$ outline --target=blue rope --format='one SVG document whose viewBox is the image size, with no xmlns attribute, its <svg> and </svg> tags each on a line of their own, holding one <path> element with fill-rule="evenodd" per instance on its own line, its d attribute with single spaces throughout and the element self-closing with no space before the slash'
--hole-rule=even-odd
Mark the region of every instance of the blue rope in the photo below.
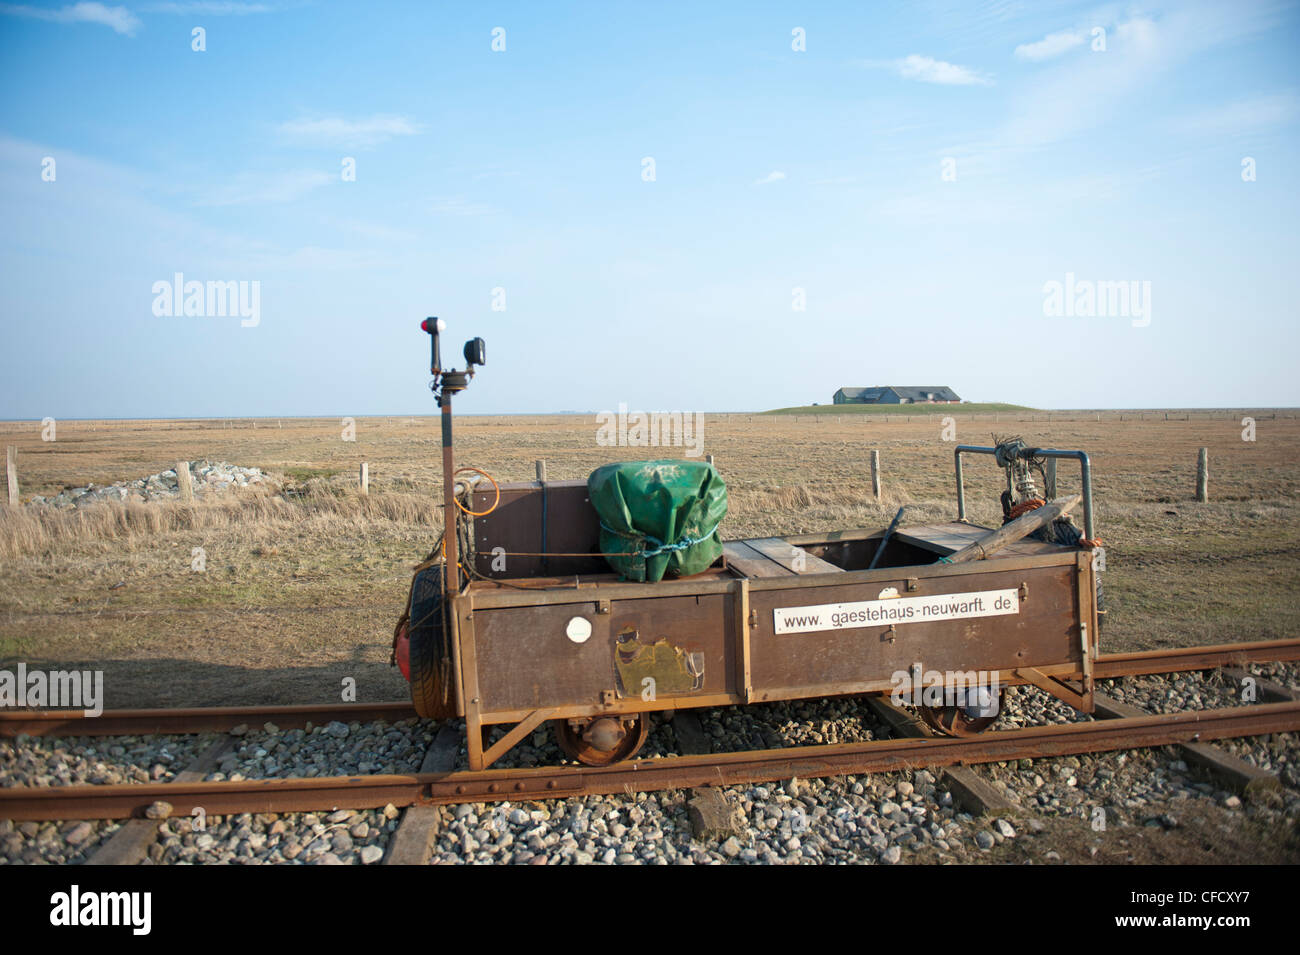
<svg viewBox="0 0 1300 955">
<path fill-rule="evenodd" d="M 635 541 L 641 543 L 649 541 L 658 546 L 652 550 L 643 549 L 638 552 L 637 556 L 643 559 L 683 550 L 709 539 L 716 531 L 716 526 L 706 534 L 701 537 L 696 538 L 688 536 L 673 544 L 667 544 L 652 535 L 646 534 L 629 534 L 610 527 L 601 521 L 601 528 L 622 538 Z"/>
</svg>

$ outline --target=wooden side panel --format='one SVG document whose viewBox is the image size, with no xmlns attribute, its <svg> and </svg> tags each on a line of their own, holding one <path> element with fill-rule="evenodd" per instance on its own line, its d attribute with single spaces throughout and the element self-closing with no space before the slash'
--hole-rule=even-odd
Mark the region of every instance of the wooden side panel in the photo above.
<svg viewBox="0 0 1300 955">
<path fill-rule="evenodd" d="M 598 710 L 604 692 L 610 691 L 618 700 L 639 700 L 643 688 L 638 669 L 627 670 L 627 657 L 657 655 L 662 667 L 691 654 L 690 669 L 701 671 L 697 687 L 688 683 L 674 691 L 662 691 L 643 709 L 671 709 L 670 699 L 736 692 L 737 655 L 734 595 L 729 593 L 610 601 L 609 613 L 598 613 L 599 605 L 593 601 L 525 607 L 483 609 L 474 611 L 478 670 L 478 689 L 485 714 L 553 706 L 588 705 Z M 583 618 L 591 628 L 591 636 L 579 644 L 568 636 L 568 627 L 573 618 Z M 621 673 L 616 659 L 621 641 L 625 663 Z"/>
<path fill-rule="evenodd" d="M 599 521 L 595 509 L 588 500 L 586 481 L 547 482 L 544 497 L 542 484 L 534 482 L 501 485 L 501 502 L 492 513 L 474 520 L 476 557 L 475 568 L 483 576 L 495 579 L 517 579 L 534 577 L 608 573 L 611 569 L 603 557 L 524 557 L 509 554 L 566 553 L 599 554 Z M 474 492 L 473 509 L 478 512 L 488 510 L 496 495 L 490 488 Z M 505 551 L 504 569 L 493 569 L 494 559 L 491 551 L 498 546 Z M 545 505 L 545 544 L 543 540 L 543 509 Z"/>
<path fill-rule="evenodd" d="M 757 625 L 750 630 L 751 677 L 756 694 L 775 688 L 827 687 L 889 678 L 919 662 L 925 670 L 991 670 L 1082 662 L 1077 618 L 1080 613 L 1075 564 L 1007 570 L 994 569 L 994 562 L 980 562 L 967 574 L 918 580 L 914 591 L 907 591 L 906 577 L 874 585 L 828 586 L 795 590 L 751 590 L 749 600 Z M 903 597 L 1018 589 L 1024 584 L 1028 593 L 1017 614 L 897 624 L 895 628 L 879 624 L 859 628 L 775 634 L 774 610 L 874 600 L 892 586 Z"/>
</svg>

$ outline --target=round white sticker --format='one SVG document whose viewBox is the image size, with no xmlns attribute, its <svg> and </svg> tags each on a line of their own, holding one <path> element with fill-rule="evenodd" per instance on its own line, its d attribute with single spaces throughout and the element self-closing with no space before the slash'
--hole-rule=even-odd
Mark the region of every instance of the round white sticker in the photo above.
<svg viewBox="0 0 1300 955">
<path fill-rule="evenodd" d="M 578 616 L 570 619 L 566 628 L 566 634 L 570 640 L 577 644 L 581 644 L 587 641 L 591 635 L 592 631 L 591 623 L 584 617 Z"/>
</svg>

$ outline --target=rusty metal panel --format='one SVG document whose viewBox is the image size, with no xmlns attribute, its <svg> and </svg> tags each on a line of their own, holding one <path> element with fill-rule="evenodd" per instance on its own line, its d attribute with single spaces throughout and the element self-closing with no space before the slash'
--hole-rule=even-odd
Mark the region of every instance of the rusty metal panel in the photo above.
<svg viewBox="0 0 1300 955">
<path fill-rule="evenodd" d="M 607 613 L 600 613 L 597 599 L 535 606 L 474 610 L 479 692 L 485 714 L 552 706 L 589 705 L 595 713 L 605 701 L 633 701 L 642 710 L 665 709 L 668 700 L 735 692 L 736 654 L 734 593 L 612 600 Z M 653 678 L 654 700 L 644 701 L 645 677 Z"/>
<path fill-rule="evenodd" d="M 996 559 L 971 566 L 969 572 L 917 579 L 909 592 L 906 575 L 890 581 L 799 589 L 750 590 L 751 619 L 755 624 L 749 635 L 752 679 L 755 691 L 820 688 L 829 693 L 846 684 L 887 679 L 919 662 L 927 670 L 999 670 L 1079 661 L 1077 568 L 1074 563 L 1011 569 L 999 568 Z M 1022 589 L 1026 591 L 1016 614 L 930 621 L 777 634 L 774 619 L 774 609 L 877 600 L 891 589 L 906 597 Z"/>
<path fill-rule="evenodd" d="M 558 576 L 607 573 L 611 569 L 603 557 L 558 557 L 508 556 L 494 568 L 493 549 L 499 547 L 508 554 L 600 554 L 598 515 L 588 499 L 586 482 L 582 480 L 547 482 L 543 493 L 543 485 L 536 482 L 501 485 L 500 505 L 487 516 L 474 519 L 475 568 L 482 576 L 499 579 L 516 579 L 549 575 Z M 490 489 L 474 491 L 473 511 L 486 511 L 495 500 L 495 492 Z"/>
</svg>

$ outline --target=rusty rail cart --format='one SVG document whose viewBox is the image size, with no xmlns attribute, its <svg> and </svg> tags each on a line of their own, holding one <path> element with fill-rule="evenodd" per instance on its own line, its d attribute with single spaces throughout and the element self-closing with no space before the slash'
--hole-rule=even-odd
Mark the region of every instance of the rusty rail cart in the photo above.
<svg viewBox="0 0 1300 955">
<path fill-rule="evenodd" d="M 441 409 L 445 524 L 441 542 L 415 572 L 406 609 L 395 629 L 393 657 L 409 681 L 415 710 L 425 718 L 465 718 L 469 768 L 483 771 L 547 721 L 564 753 L 583 764 L 600 767 L 630 758 L 642 747 L 653 712 L 856 694 L 902 693 L 941 734 L 974 736 L 995 722 L 1002 687 L 1030 683 L 1083 712 L 1092 712 L 1100 620 L 1090 466 L 1085 452 L 1029 448 L 1019 438 L 956 450 L 957 520 L 921 526 L 845 530 L 725 542 L 721 558 L 701 574 L 650 583 L 630 582 L 613 573 L 600 547 L 600 522 L 584 481 L 541 481 L 499 485 L 479 468 L 455 468 L 451 401 L 486 360 L 482 338 L 465 343 L 466 370 L 443 369 L 440 351 L 441 320 L 430 318 L 421 327 L 432 336 L 431 386 Z M 962 455 L 991 454 L 1006 473 L 1002 527 L 988 529 L 966 521 Z M 1080 461 L 1085 528 L 1081 534 L 1068 516 L 1081 497 L 1045 501 L 1033 477 L 1051 457 Z M 489 746 L 485 729 L 512 726 Z"/>
</svg>

